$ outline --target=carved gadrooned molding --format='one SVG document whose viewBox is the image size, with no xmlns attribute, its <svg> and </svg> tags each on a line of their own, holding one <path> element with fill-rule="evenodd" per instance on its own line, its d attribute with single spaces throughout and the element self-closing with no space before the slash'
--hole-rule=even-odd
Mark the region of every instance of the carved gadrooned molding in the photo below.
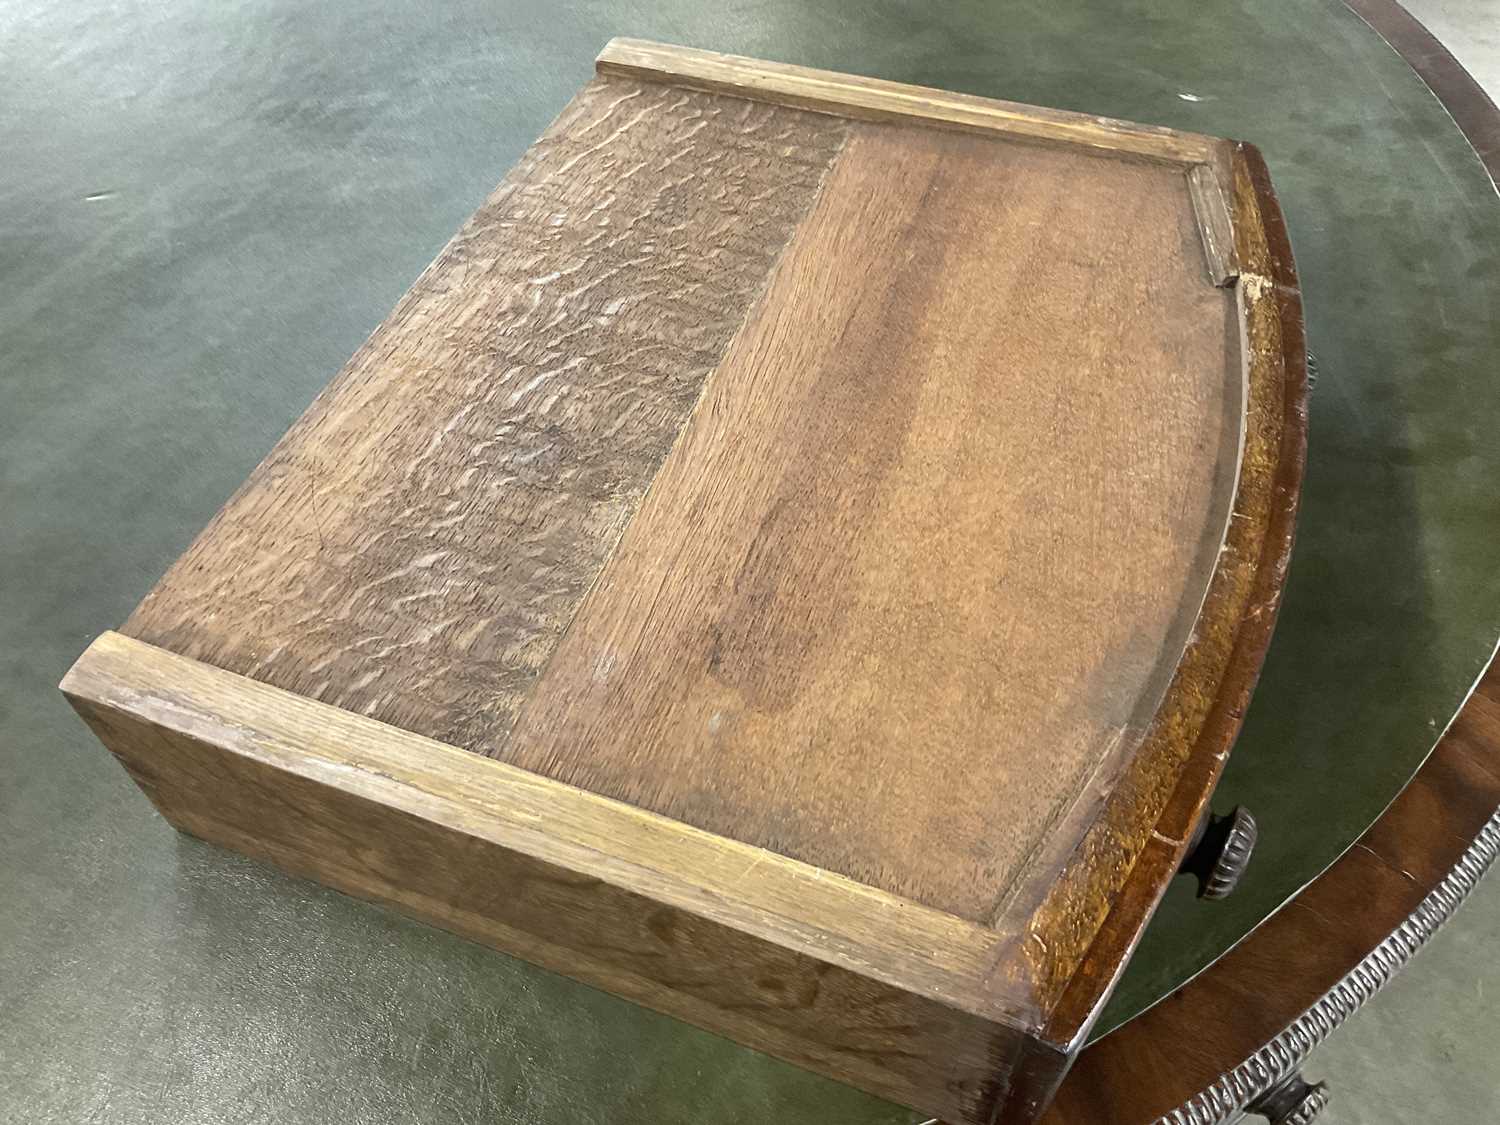
<svg viewBox="0 0 1500 1125">
<path fill-rule="evenodd" d="M 1252 1103 L 1296 1073 L 1312 1050 L 1391 980 L 1453 915 L 1500 854 L 1500 812 L 1490 819 L 1458 862 L 1401 926 L 1379 944 L 1317 1002 L 1268 1043 L 1178 1109 L 1159 1119 L 1157 1125 L 1225 1125 L 1238 1119 Z M 1300 1125 L 1313 1119 L 1309 1116 L 1287 1120 L 1286 1125 Z"/>
</svg>

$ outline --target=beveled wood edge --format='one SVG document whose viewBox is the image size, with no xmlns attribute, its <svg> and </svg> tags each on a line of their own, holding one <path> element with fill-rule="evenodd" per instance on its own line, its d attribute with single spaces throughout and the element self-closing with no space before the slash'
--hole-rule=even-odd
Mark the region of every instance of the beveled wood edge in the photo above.
<svg viewBox="0 0 1500 1125">
<path fill-rule="evenodd" d="M 1194 1125 L 1236 1119 L 1242 1108 L 1287 1073 L 1407 963 L 1459 907 L 1500 852 L 1500 661 L 1493 659 L 1421 768 L 1376 822 L 1339 859 L 1213 964 L 1152 1007 L 1083 1050 L 1046 1119 L 1047 1125 Z M 1449 51 L 1398 0 L 1344 0 L 1345 5 L 1394 49 L 1444 105 L 1500 193 L 1500 110 Z M 1426 894 L 1409 913 L 1369 891 L 1369 867 L 1400 873 L 1398 885 Z M 1289 949 L 1312 950 L 1320 964 L 1312 990 L 1283 966 Z M 1192 1046 L 1212 1057 L 1186 1067 L 1183 1049 L 1195 1029 L 1232 1035 L 1233 1045 Z M 1320 907 L 1347 895 L 1360 903 L 1360 911 L 1329 919 Z M 1459 824 L 1447 804 L 1428 795 L 1446 791 L 1473 803 Z M 1246 1006 L 1253 1002 L 1256 1018 L 1247 1019 Z"/>
<path fill-rule="evenodd" d="M 1189 189 L 1210 275 L 1215 285 L 1229 284 L 1236 271 L 1230 234 L 1228 160 L 1232 143 L 1216 137 L 1087 114 L 1028 105 L 931 88 L 618 36 L 608 42 L 595 61 L 597 73 L 673 84 L 852 118 L 880 121 L 917 121 L 945 128 L 1081 147 L 1104 155 L 1123 156 L 1183 166 L 1189 175 Z"/>
<path fill-rule="evenodd" d="M 392 909 L 878 1095 L 971 1125 L 986 1125 L 1039 1055 L 1029 1030 L 937 997 L 952 995 L 950 948 L 909 946 L 890 961 L 921 977 L 898 986 L 884 982 L 892 964 L 852 959 L 837 926 L 804 929 L 779 913 L 754 917 L 767 898 L 762 868 L 781 859 L 655 817 L 479 757 L 117 635 L 105 634 L 62 682 L 70 703 L 170 824 L 189 834 Z M 809 879 L 768 878 L 790 897 L 768 903 L 795 916 L 828 899 L 816 870 Z M 705 862 L 734 881 L 729 893 L 692 876 Z M 859 926 L 901 926 L 902 918 L 872 918 L 861 900 L 854 919 Z"/>
<path fill-rule="evenodd" d="M 1057 141 L 1111 152 L 1126 153 L 1175 164 L 1191 165 L 1214 162 L 1224 142 L 1214 137 L 1075 112 L 1063 111 L 788 64 L 622 37 L 611 39 L 595 60 L 598 73 L 661 81 L 846 116 L 883 120 L 916 119 L 982 131 Z"/>
<path fill-rule="evenodd" d="M 1234 233 L 1240 270 L 1237 279 L 1248 395 L 1240 480 L 1226 538 L 1194 634 L 1156 718 L 1099 816 L 1034 915 L 1028 949 L 1049 953 L 1036 961 L 1039 1006 L 1050 1014 L 1045 1039 L 1077 1052 L 1179 866 L 1224 766 L 1266 656 L 1290 562 L 1307 444 L 1307 370 L 1300 293 L 1285 225 L 1262 157 L 1252 144 L 1236 145 Z M 1064 970 L 1049 979 L 1044 974 L 1049 963 Z M 1069 942 L 1077 952 L 1071 959 L 1059 955 Z"/>
<path fill-rule="evenodd" d="M 66 696 L 117 711 L 352 794 L 734 928 L 761 940 L 985 1020 L 1029 1033 L 1039 1021 L 1024 981 L 996 981 L 993 969 L 1014 939 L 976 924 L 784 856 L 712 833 L 203 663 L 111 631 L 94 641 L 60 682 Z"/>
</svg>

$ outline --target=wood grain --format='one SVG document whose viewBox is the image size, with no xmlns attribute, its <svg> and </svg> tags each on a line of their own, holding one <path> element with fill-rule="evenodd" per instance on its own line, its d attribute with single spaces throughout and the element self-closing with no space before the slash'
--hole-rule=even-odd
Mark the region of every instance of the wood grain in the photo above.
<svg viewBox="0 0 1500 1125">
<path fill-rule="evenodd" d="M 1290 1027 L 1364 959 L 1407 926 L 1417 907 L 1469 852 L 1481 831 L 1500 810 L 1500 665 L 1493 661 L 1418 773 L 1380 818 L 1339 860 L 1216 962 L 1166 999 L 1087 1048 L 1075 1062 L 1046 1120 L 1049 1125 L 1148 1125 L 1184 1106 Z M 1344 0 L 1403 56 L 1453 116 L 1500 189 L 1500 112 L 1452 55 L 1396 0 Z M 1245 168 L 1254 184 L 1257 216 L 1240 215 L 1236 230 L 1270 283 L 1262 299 L 1279 296 L 1293 392 L 1306 371 L 1290 362 L 1303 339 L 1300 313 L 1285 299 L 1297 286 L 1290 244 L 1264 162 L 1253 146 L 1241 145 Z M 1189 770 L 1174 797 L 1175 815 L 1185 820 L 1195 779 Z M 1288 435 L 1305 439 L 1305 400 L 1299 411 L 1288 411 Z M 1090 962 L 1122 964 L 1129 946 L 1090 955 Z M 1281 517 L 1272 524 L 1273 542 L 1290 537 L 1290 520 Z"/>
<path fill-rule="evenodd" d="M 93 643 L 62 682 L 69 700 L 169 821 L 180 829 L 359 896 L 386 902 L 414 916 L 887 1097 L 965 1122 L 986 1122 L 1004 1097 L 1034 1013 L 1006 1011 L 993 969 L 1005 942 L 989 931 L 796 863 L 108 632 Z"/>
<path fill-rule="evenodd" d="M 1296 280 L 1263 165 L 1244 145 L 696 52 L 615 44 L 588 85 L 124 626 L 96 642 L 63 684 L 72 701 L 174 824 L 964 1125 L 1037 1117 L 1144 925 L 1221 767 L 1264 654 L 1290 546 L 1305 427 Z"/>
<path fill-rule="evenodd" d="M 1205 163 L 1192 166 L 1187 173 L 1190 194 L 1198 224 L 1210 277 L 1215 285 L 1227 285 L 1239 274 L 1239 263 L 1235 252 L 1233 222 L 1224 197 L 1224 186 L 1214 164 Z"/>
<path fill-rule="evenodd" d="M 1196 217 L 1207 265 L 1215 284 L 1227 284 L 1234 272 L 1228 210 L 1232 190 L 1229 172 L 1230 143 L 1215 137 L 1084 113 L 1064 111 L 786 64 L 628 38 L 611 39 L 595 62 L 599 73 L 713 91 L 851 118 L 967 131 L 1017 141 L 1070 146 L 1110 156 L 1159 161 L 1183 167 L 1192 177 Z"/>
<path fill-rule="evenodd" d="M 1151 727 L 1128 768 L 1090 810 L 1082 841 L 1068 858 L 1039 858 L 1012 909 L 1031 910 L 1035 977 L 1042 1004 L 1052 1012 L 1048 1035 L 1056 1042 L 1076 1042 L 1084 1035 L 1180 862 L 1235 741 L 1272 634 L 1291 557 L 1307 444 L 1307 366 L 1300 292 L 1285 225 L 1263 160 L 1254 146 L 1238 143 L 1234 153 L 1236 294 L 1247 394 L 1240 476 L 1230 525 L 1195 630 Z M 1071 834 L 1055 831 L 1051 840 L 1066 848 Z"/>
<path fill-rule="evenodd" d="M 1130 758 L 1180 657 L 1217 556 L 1235 485 L 1242 389 L 1231 299 L 1202 276 L 1187 184 L 1176 170 L 917 129 L 859 124 L 771 284 L 546 671 L 501 756 L 521 766 L 780 852 L 973 920 L 989 920 L 1010 882 L 1092 773 Z"/>
<path fill-rule="evenodd" d="M 518 706 L 626 524 L 841 144 L 844 125 L 833 117 L 616 78 L 589 84 L 540 140 L 123 626 L 129 635 L 337 706 L 467 747 L 483 748 L 504 738 Z"/>
<path fill-rule="evenodd" d="M 628 38 L 611 39 L 595 61 L 598 72 L 645 80 L 653 80 L 836 114 L 841 117 L 919 123 L 1046 142 L 1053 142 L 1184 165 L 1213 164 L 1226 144 L 1220 138 L 1093 115 L 1046 108 L 793 65 Z"/>
</svg>

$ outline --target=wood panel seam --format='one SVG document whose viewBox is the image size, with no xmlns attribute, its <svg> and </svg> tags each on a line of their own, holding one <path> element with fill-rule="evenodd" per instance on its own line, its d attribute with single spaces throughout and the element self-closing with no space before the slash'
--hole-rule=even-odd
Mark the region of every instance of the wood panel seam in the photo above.
<svg viewBox="0 0 1500 1125">
<path fill-rule="evenodd" d="M 537 673 L 540 681 L 559 652 L 564 650 L 575 624 L 599 585 L 610 571 L 610 565 L 630 526 L 645 508 L 662 480 L 663 470 L 672 460 L 689 433 L 690 425 L 686 421 L 679 428 L 665 454 L 659 461 L 635 508 L 618 529 L 614 542 L 605 554 L 578 600 L 551 653 Z M 727 357 L 733 353 L 737 340 L 749 330 L 793 241 L 789 237 L 776 252 L 763 276 L 760 288 L 749 301 L 744 315 L 726 343 L 717 363 L 700 382 L 697 395 L 685 418 L 689 420 L 696 416 L 714 385 Z M 832 173 L 848 144 L 849 138 L 847 129 L 840 138 L 832 158 L 821 171 L 815 187 L 805 205 L 802 220 L 817 206 Z M 536 696 L 529 694 L 518 710 L 513 729 L 524 729 Z M 487 750 L 485 756 L 495 758 L 504 747 L 496 746 Z"/>
</svg>

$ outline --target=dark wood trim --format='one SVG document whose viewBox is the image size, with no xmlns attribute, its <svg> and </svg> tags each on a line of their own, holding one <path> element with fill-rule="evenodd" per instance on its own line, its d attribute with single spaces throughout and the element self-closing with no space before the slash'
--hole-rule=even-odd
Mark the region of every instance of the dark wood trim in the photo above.
<svg viewBox="0 0 1500 1125">
<path fill-rule="evenodd" d="M 1345 4 L 1400 54 L 1440 101 L 1470 144 L 1500 191 L 1500 111 L 1486 92 L 1437 38 L 1396 0 L 1344 0 Z"/>
<path fill-rule="evenodd" d="M 1044 1120 L 1052 1125 L 1134 1125 L 1166 1119 L 1177 1125 L 1226 1120 L 1298 1065 L 1308 1050 L 1396 972 L 1450 915 L 1500 850 L 1500 663 L 1493 662 L 1422 768 L 1375 824 L 1337 862 L 1212 966 L 1158 1004 L 1082 1052 Z M 1395 0 L 1344 0 L 1401 55 L 1442 102 L 1500 190 L 1500 111 L 1451 54 Z"/>
<path fill-rule="evenodd" d="M 1203 974 L 1081 1053 L 1045 1120 L 1053 1125 L 1101 1125 L 1154 1122 L 1198 1100 L 1174 1119 L 1185 1124 L 1218 1120 L 1214 1097 L 1199 1097 L 1222 1083 L 1218 1098 L 1233 1086 L 1247 1100 L 1257 1092 L 1233 1073 L 1243 1064 L 1274 1057 L 1288 1067 L 1387 978 L 1456 907 L 1462 895 L 1449 886 L 1458 872 L 1459 891 L 1466 889 L 1494 856 L 1485 830 L 1500 811 L 1500 665 L 1493 664 L 1419 773 L 1384 814 L 1341 859 Z M 1383 968 L 1383 978 L 1361 983 L 1365 975 Z M 1278 1077 L 1260 1062 L 1266 1085 Z"/>
<path fill-rule="evenodd" d="M 1134 863 L 1088 951 L 1051 1016 L 1045 1034 L 1055 1044 L 1077 1044 L 1093 1020 L 1187 850 L 1237 736 L 1271 638 L 1292 551 L 1301 485 L 1305 469 L 1308 419 L 1306 347 L 1300 291 L 1284 219 L 1261 154 L 1253 145 L 1238 143 L 1233 158 L 1235 256 L 1239 264 L 1239 294 L 1246 332 L 1246 362 L 1260 373 L 1251 379 L 1241 486 L 1234 510 L 1249 517 L 1236 521 L 1226 541 L 1225 559 L 1210 591 L 1202 619 L 1213 628 L 1234 621 L 1222 642 L 1228 654 L 1218 687 L 1195 738 L 1186 746 L 1149 738 L 1128 778 L 1112 799 L 1109 812 L 1152 807 L 1140 792 L 1165 776 L 1175 779 L 1151 831 L 1128 862 Z M 1217 598 L 1235 603 L 1237 613 L 1215 612 Z M 1194 692 L 1199 685 L 1175 682 L 1171 691 Z"/>
</svg>

